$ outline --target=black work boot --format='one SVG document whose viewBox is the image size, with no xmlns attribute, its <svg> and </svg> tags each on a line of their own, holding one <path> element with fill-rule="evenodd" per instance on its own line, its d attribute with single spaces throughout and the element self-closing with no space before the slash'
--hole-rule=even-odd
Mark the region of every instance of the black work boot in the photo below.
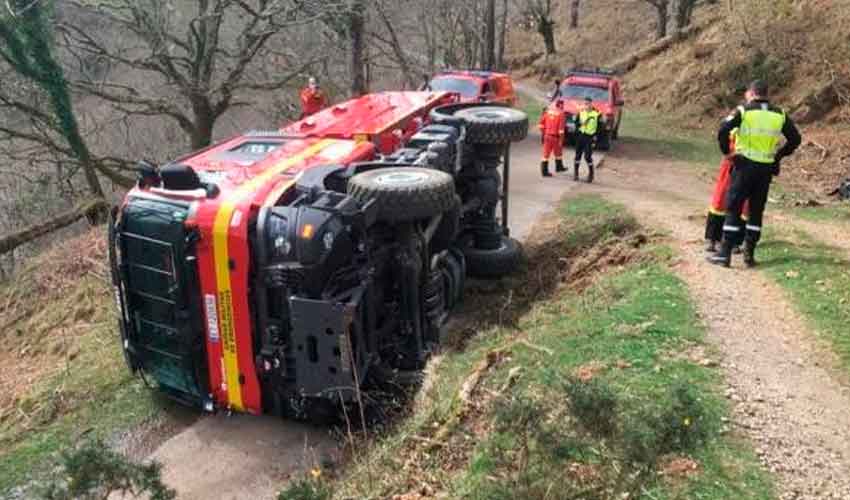
<svg viewBox="0 0 850 500">
<path fill-rule="evenodd" d="M 753 242 L 746 241 L 744 245 L 743 253 L 744 261 L 745 265 L 749 268 L 753 268 L 758 264 L 754 256 L 756 246 L 757 245 Z"/>
<path fill-rule="evenodd" d="M 713 253 L 717 252 L 717 241 L 715 240 L 709 239 L 706 244 L 705 251 L 708 253 Z"/>
<path fill-rule="evenodd" d="M 574 181 L 578 181 L 579 179 L 579 165 L 577 162 L 574 166 L 574 174 L 573 179 Z"/>
<path fill-rule="evenodd" d="M 718 265 L 725 267 L 730 267 L 731 261 L 732 249 L 732 245 L 729 243 L 724 241 L 721 246 L 720 251 L 713 255 L 708 255 L 707 260 L 708 262 L 713 264 Z"/>
<path fill-rule="evenodd" d="M 587 180 L 588 183 L 592 183 L 594 179 L 594 168 L 593 164 L 588 164 L 589 172 L 589 174 Z"/>
<path fill-rule="evenodd" d="M 548 165 L 548 161 L 542 161 L 541 164 L 541 175 L 544 177 L 550 177 L 553 175 L 549 173 Z"/>
<path fill-rule="evenodd" d="M 557 159 L 555 160 L 555 164 L 556 172 L 558 173 L 565 172 L 566 170 L 561 159 Z"/>
</svg>

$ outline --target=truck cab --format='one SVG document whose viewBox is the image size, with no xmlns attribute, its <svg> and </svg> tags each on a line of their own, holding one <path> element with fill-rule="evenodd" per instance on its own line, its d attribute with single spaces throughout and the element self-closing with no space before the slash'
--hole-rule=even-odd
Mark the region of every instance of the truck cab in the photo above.
<svg viewBox="0 0 850 500">
<path fill-rule="evenodd" d="M 600 113 L 602 117 L 597 138 L 597 147 L 602 150 L 610 149 L 612 141 L 618 138 L 623 115 L 624 99 L 620 83 L 613 71 L 599 68 L 577 68 L 569 71 L 563 80 L 551 105 L 554 106 L 554 99 L 562 100 L 563 108 L 567 115 L 567 139 L 571 140 L 570 136 L 575 133 L 573 119 L 581 110 L 587 97 L 591 98 L 593 105 Z"/>
<path fill-rule="evenodd" d="M 459 70 L 441 72 L 434 75 L 427 85 L 430 90 L 452 92 L 459 95 L 459 102 L 485 102 L 500 103 L 512 106 L 516 104 L 516 95 L 512 80 L 508 74 L 489 71 Z"/>
</svg>

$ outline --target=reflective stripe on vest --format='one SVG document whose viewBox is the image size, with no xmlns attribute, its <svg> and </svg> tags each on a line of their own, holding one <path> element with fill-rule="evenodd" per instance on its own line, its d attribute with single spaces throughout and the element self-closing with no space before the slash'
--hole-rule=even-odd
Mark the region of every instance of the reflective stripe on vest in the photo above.
<svg viewBox="0 0 850 500">
<path fill-rule="evenodd" d="M 599 112 L 594 110 L 589 111 L 581 111 L 579 115 L 579 132 L 586 135 L 595 135 L 598 128 Z"/>
<path fill-rule="evenodd" d="M 739 111 L 741 115 L 741 121 L 736 140 L 736 153 L 758 163 L 770 164 L 774 163 L 786 118 L 783 112 L 770 111 L 765 103 L 761 108 L 748 110 L 739 106 Z"/>
</svg>

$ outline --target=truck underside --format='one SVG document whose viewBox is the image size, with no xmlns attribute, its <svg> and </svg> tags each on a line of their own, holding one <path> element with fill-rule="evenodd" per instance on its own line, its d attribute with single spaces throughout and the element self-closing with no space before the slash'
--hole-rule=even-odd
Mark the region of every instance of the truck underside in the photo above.
<svg viewBox="0 0 850 500">
<path fill-rule="evenodd" d="M 121 336 L 128 365 L 172 397 L 210 410 L 222 408 L 303 418 L 354 401 L 365 380 L 386 370 L 419 370 L 439 343 L 450 312 L 462 299 L 465 276 L 496 277 L 512 272 L 520 257 L 518 244 L 509 238 L 506 223 L 510 143 L 527 135 L 527 117 L 512 108 L 458 104 L 438 106 L 446 100 L 430 98 L 406 108 L 397 105 L 418 96 L 389 95 L 387 109 L 396 109 L 395 117 L 377 127 L 354 123 L 344 112 L 363 104 L 354 101 L 311 124 L 297 123 L 279 132 L 256 133 L 149 171 L 114 214 L 109 234 L 113 276 L 121 317 Z"/>
</svg>

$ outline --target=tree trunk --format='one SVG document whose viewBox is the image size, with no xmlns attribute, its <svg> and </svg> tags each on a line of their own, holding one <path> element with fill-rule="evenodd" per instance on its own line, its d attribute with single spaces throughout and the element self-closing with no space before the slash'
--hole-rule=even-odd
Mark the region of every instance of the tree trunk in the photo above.
<svg viewBox="0 0 850 500">
<path fill-rule="evenodd" d="M 191 97 L 194 120 L 194 126 L 191 132 L 191 147 L 193 151 L 208 147 L 212 142 L 213 129 L 216 117 L 211 104 L 205 95 L 196 95 Z"/>
<path fill-rule="evenodd" d="M 660 39 L 667 36 L 667 26 L 669 19 L 668 0 L 664 0 L 655 4 L 657 13 L 656 39 Z"/>
<path fill-rule="evenodd" d="M 502 16 L 500 21 L 499 46 L 496 65 L 498 69 L 503 70 L 505 69 L 504 64 L 507 25 L 509 4 L 508 6 L 508 0 L 504 0 Z"/>
<path fill-rule="evenodd" d="M 487 0 L 485 20 L 485 42 L 483 62 L 484 68 L 488 70 L 494 70 L 496 63 L 496 28 L 495 5 L 495 0 Z"/>
<path fill-rule="evenodd" d="M 349 28 L 351 48 L 350 60 L 351 82 L 351 97 L 361 96 L 367 92 L 366 84 L 365 65 L 364 55 L 365 51 L 364 42 L 364 31 L 365 25 L 364 12 L 365 6 L 361 0 L 353 0 L 351 3 L 351 10 L 349 14 Z"/>
<path fill-rule="evenodd" d="M 683 29 L 690 25 L 695 4 L 695 0 L 677 0 L 675 23 L 677 32 L 678 31 Z"/>
<path fill-rule="evenodd" d="M 577 29 L 579 24 L 579 18 L 580 0 L 571 0 L 570 21 L 570 29 Z"/>
<path fill-rule="evenodd" d="M 541 16 L 538 20 L 538 32 L 543 38 L 546 55 L 556 54 L 556 48 L 554 34 L 554 22 L 548 18 Z"/>
<path fill-rule="evenodd" d="M 71 211 L 62 214 L 44 222 L 29 227 L 23 230 L 8 234 L 0 237 L 0 255 L 8 253 L 22 245 L 73 223 L 84 217 L 88 217 L 90 221 L 98 221 L 101 214 L 105 213 L 108 209 L 108 205 L 106 201 L 102 199 L 94 199 L 79 205 Z"/>
</svg>

